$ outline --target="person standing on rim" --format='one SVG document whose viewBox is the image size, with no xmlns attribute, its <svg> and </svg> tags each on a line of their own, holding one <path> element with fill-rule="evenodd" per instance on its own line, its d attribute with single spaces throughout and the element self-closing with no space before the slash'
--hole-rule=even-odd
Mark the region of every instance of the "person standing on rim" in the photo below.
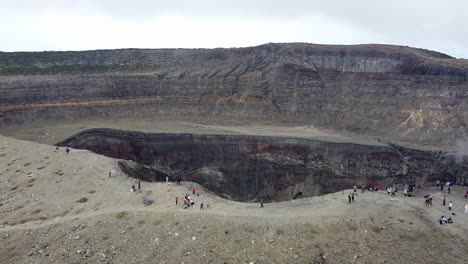
<svg viewBox="0 0 468 264">
<path fill-rule="evenodd" d="M 447 205 L 446 204 L 446 195 L 444 195 L 443 198 L 443 206 Z"/>
<path fill-rule="evenodd" d="M 262 198 L 260 201 L 260 208 L 263 208 L 264 207 L 263 200 Z"/>
<path fill-rule="evenodd" d="M 449 206 L 449 210 L 452 210 L 452 205 L 453 205 L 452 201 L 450 201 Z"/>
</svg>

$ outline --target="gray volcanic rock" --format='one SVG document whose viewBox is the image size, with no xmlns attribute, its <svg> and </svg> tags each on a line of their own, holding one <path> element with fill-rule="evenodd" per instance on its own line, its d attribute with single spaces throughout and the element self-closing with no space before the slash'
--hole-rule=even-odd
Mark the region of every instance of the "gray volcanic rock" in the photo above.
<svg viewBox="0 0 468 264">
<path fill-rule="evenodd" d="M 71 118 L 96 116 L 129 117 L 150 116 L 157 113 L 230 117 L 236 119 L 252 118 L 274 120 L 286 120 L 291 123 L 312 125 L 327 128 L 374 135 L 383 135 L 412 142 L 423 140 L 436 144 L 467 136 L 468 102 L 467 61 L 454 59 L 439 53 L 413 48 L 384 45 L 363 45 L 347 46 L 296 44 L 268 44 L 249 48 L 217 49 L 105 50 L 74 52 L 26 52 L 0 53 L 0 123 L 5 124 L 38 121 L 43 119 L 67 117 Z"/>
<path fill-rule="evenodd" d="M 363 184 L 371 186 L 380 185 L 384 187 L 394 184 L 411 184 L 436 181 L 436 180 L 451 181 L 468 185 L 468 160 L 454 157 L 442 152 L 423 151 L 405 148 L 398 146 L 372 146 L 352 144 L 343 144 L 295 139 L 249 136 L 196 135 L 192 134 L 154 134 L 106 129 L 92 129 L 81 132 L 61 143 L 70 147 L 87 149 L 111 157 L 125 159 L 119 162 L 120 168 L 130 176 L 147 181 L 165 181 L 167 175 L 173 182 L 178 178 L 199 183 L 214 192 L 227 198 L 240 201 L 252 201 L 261 199 L 281 201 L 299 197 L 308 197 L 333 192 Z"/>
</svg>

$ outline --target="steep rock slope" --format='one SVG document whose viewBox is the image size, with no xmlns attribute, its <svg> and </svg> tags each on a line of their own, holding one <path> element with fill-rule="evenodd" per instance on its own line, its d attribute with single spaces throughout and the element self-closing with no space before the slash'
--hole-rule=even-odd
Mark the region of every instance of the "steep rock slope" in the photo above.
<svg viewBox="0 0 468 264">
<path fill-rule="evenodd" d="M 372 146 L 353 144 L 341 144 L 307 140 L 251 136 L 204 135 L 184 134 L 154 134 L 106 129 L 91 129 L 79 133 L 59 144 L 89 150 L 111 157 L 125 159 L 119 163 L 122 170 L 132 177 L 147 181 L 165 181 L 167 176 L 172 181 L 179 179 L 196 182 L 224 197 L 238 201 L 269 200 L 281 201 L 301 197 L 308 197 L 338 191 L 362 184 L 388 186 L 395 184 L 418 184 L 437 180 L 452 181 L 462 184 L 468 185 L 468 161 L 456 158 L 445 153 L 409 149 L 397 146 Z"/>
<path fill-rule="evenodd" d="M 250 48 L 218 49 L 105 50 L 73 52 L 0 53 L 0 123 L 5 124 L 36 121 L 49 118 L 103 116 L 114 116 L 134 117 L 157 114 L 189 114 L 231 117 L 235 119 L 253 118 L 293 122 L 374 135 L 381 134 L 411 141 L 426 140 L 432 142 L 448 141 L 467 135 L 468 101 L 467 62 L 434 52 L 405 47 L 380 45 L 332 46 L 334 45 L 290 44 L 268 44 Z"/>
</svg>

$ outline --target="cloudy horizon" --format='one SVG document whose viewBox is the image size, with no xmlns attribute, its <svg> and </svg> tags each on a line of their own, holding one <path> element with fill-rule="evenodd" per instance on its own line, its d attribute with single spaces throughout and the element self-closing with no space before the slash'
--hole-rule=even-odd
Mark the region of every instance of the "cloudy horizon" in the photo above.
<svg viewBox="0 0 468 264">
<path fill-rule="evenodd" d="M 86 50 L 128 48 L 205 48 L 253 46 L 273 42 L 304 42 L 322 44 L 363 44 L 372 43 L 401 45 L 429 49 L 445 53 L 458 58 L 468 58 L 468 28 L 464 23 L 465 12 L 468 8 L 468 3 L 461 0 L 450 0 L 442 2 L 437 0 L 387 1 L 358 0 L 345 2 L 337 0 L 319 1 L 290 0 L 290 1 L 267 0 L 250 1 L 242 0 L 225 2 L 212 0 L 189 1 L 183 4 L 167 1 L 134 0 L 130 2 L 119 0 L 83 0 L 78 3 L 58 0 L 20 0 L 12 1 L 0 0 L 0 51 Z"/>
</svg>

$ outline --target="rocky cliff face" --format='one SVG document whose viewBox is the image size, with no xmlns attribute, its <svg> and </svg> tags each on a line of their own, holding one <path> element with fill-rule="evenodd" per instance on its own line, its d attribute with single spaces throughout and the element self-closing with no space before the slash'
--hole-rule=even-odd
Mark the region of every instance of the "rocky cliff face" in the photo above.
<svg viewBox="0 0 468 264">
<path fill-rule="evenodd" d="M 417 184 L 435 180 L 454 181 L 460 184 L 468 185 L 468 160 L 451 156 L 446 153 L 415 150 L 396 146 L 371 146 L 351 144 L 340 144 L 306 140 L 264 137 L 178 134 L 151 134 L 105 129 L 92 129 L 80 133 L 59 144 L 89 150 L 112 157 L 123 159 L 119 164 L 123 171 L 133 177 L 148 181 L 164 181 L 167 175 L 173 182 L 178 178 L 199 183 L 217 194 L 237 201 L 254 201 L 259 199 L 280 201 L 300 197 L 308 197 L 337 191 L 361 184 L 388 186 L 392 184 Z"/>
<path fill-rule="evenodd" d="M 189 113 L 199 115 L 226 116 L 238 119 L 251 118 L 278 120 L 375 135 L 387 135 L 396 139 L 436 142 L 448 141 L 467 136 L 468 102 L 467 61 L 450 58 L 438 53 L 404 47 L 380 45 L 339 46 L 299 44 L 268 44 L 249 48 L 227 49 L 107 50 L 75 52 L 0 53 L 0 123 L 6 124 L 64 117 L 115 116 L 135 117 L 143 114 L 150 115 L 158 113 L 171 114 Z"/>
</svg>

